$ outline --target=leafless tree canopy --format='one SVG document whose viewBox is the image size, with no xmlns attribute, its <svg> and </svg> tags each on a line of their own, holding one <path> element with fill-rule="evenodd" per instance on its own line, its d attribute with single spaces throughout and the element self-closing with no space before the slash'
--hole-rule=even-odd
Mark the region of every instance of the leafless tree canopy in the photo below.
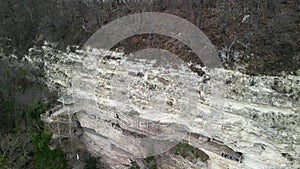
<svg viewBox="0 0 300 169">
<path fill-rule="evenodd" d="M 15 53 L 21 55 L 27 52 L 28 48 L 34 45 L 38 46 L 45 40 L 57 42 L 59 48 L 65 49 L 67 45 L 81 45 L 98 29 L 103 25 L 119 17 L 134 13 L 149 11 L 162 12 L 177 15 L 190 21 L 200 28 L 210 39 L 220 53 L 220 57 L 224 60 L 225 66 L 232 68 L 234 63 L 247 63 L 247 73 L 275 74 L 284 71 L 291 71 L 299 68 L 299 57 L 300 39 L 299 24 L 300 0 L 256 0 L 252 1 L 240 0 L 233 1 L 229 0 L 20 0 L 2 0 L 0 7 L 1 28 L 0 31 L 0 46 L 5 53 Z M 164 48 L 188 57 L 187 50 L 181 48 L 182 44 L 173 44 L 173 40 L 157 35 L 143 35 L 130 38 L 118 44 L 125 48 L 128 52 L 149 46 Z M 137 41 L 143 38 L 145 42 Z M 139 46 L 134 50 L 133 46 Z M 178 52 L 179 49 L 184 52 Z"/>
</svg>

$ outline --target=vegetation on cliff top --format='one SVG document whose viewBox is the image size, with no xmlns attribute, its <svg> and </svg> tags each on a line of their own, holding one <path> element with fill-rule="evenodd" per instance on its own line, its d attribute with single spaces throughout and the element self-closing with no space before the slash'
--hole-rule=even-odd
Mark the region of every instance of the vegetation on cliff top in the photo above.
<svg viewBox="0 0 300 169">
<path fill-rule="evenodd" d="M 256 74 L 277 74 L 283 71 L 294 71 L 300 67 L 300 41 L 299 20 L 300 2 L 295 0 L 265 1 L 254 1 L 238 0 L 234 1 L 212 0 L 163 0 L 150 2 L 142 0 L 138 1 L 117 1 L 113 0 L 104 2 L 100 1 L 86 1 L 80 0 L 64 1 L 42 0 L 5 0 L 1 3 L 0 10 L 0 47 L 4 53 L 13 53 L 21 57 L 33 46 L 40 46 L 45 40 L 57 43 L 57 48 L 64 49 L 69 45 L 83 45 L 90 36 L 102 26 L 120 17 L 139 12 L 162 12 L 179 16 L 190 21 L 202 30 L 209 38 L 220 53 L 220 57 L 224 62 L 225 67 L 234 69 L 237 63 L 246 67 L 245 73 Z M 116 47 L 120 48 L 125 48 L 126 53 L 149 47 L 166 49 L 180 56 L 189 58 L 194 55 L 180 42 L 174 39 L 157 35 L 138 35 L 127 39 L 119 43 Z"/>
</svg>

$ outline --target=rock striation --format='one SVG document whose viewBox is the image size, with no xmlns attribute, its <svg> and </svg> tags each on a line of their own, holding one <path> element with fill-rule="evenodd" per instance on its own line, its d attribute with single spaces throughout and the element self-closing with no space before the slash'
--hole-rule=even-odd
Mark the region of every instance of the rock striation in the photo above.
<svg viewBox="0 0 300 169">
<path fill-rule="evenodd" d="M 203 77 L 188 69 L 187 63 L 181 63 L 175 68 L 171 66 L 155 66 L 155 60 L 139 59 L 119 53 L 101 50 L 90 50 L 65 53 L 54 49 L 49 46 L 44 46 L 42 50 L 31 49 L 31 53 L 27 56 L 27 60 L 45 71 L 44 81 L 50 89 L 60 91 L 62 95 L 69 94 L 81 100 L 74 104 L 71 112 L 63 114 L 56 111 L 50 116 L 44 114 L 43 119 L 48 125 L 66 124 L 73 123 L 72 127 L 82 129 L 82 133 L 75 135 L 79 140 L 83 141 L 89 151 L 103 160 L 113 168 L 129 168 L 132 160 L 155 155 L 159 168 L 300 168 L 300 162 L 300 109 L 299 105 L 300 89 L 300 75 L 272 76 L 257 76 L 247 75 L 236 71 L 221 69 L 207 70 L 201 67 L 206 73 Z M 180 153 L 176 150 L 184 151 L 182 147 L 189 149 L 195 154 Z M 69 120 L 58 122 L 59 115 Z M 52 131 L 57 134 L 57 129 L 53 126 Z M 143 168 L 144 164 L 138 163 Z"/>
</svg>

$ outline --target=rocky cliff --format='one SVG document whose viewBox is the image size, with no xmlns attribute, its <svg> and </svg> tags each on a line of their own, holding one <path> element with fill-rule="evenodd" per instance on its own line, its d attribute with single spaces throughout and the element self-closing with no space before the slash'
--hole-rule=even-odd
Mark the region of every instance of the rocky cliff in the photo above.
<svg viewBox="0 0 300 169">
<path fill-rule="evenodd" d="M 81 100 L 72 105 L 76 110 L 76 118 L 84 132 L 76 137 L 84 143 L 89 151 L 96 156 L 102 156 L 101 160 L 106 162 L 112 168 L 128 168 L 132 160 L 137 161 L 141 168 L 147 168 L 146 164 L 140 162 L 138 158 L 155 157 L 158 168 L 300 168 L 300 137 L 299 133 L 300 109 L 299 105 L 300 87 L 300 74 L 276 76 L 253 76 L 230 70 L 218 69 L 207 71 L 203 68 L 205 75 L 199 76 L 188 68 L 184 62 L 173 65 L 167 61 L 162 65 L 157 65 L 156 60 L 138 59 L 131 59 L 133 56 L 107 51 L 97 50 L 61 52 L 45 45 L 41 50 L 31 49 L 26 59 L 45 71 L 45 81 L 49 88 L 60 91 L 62 95 L 68 94 Z M 181 153 L 190 150 L 194 153 Z M 50 118 L 57 117 L 54 113 Z"/>
</svg>

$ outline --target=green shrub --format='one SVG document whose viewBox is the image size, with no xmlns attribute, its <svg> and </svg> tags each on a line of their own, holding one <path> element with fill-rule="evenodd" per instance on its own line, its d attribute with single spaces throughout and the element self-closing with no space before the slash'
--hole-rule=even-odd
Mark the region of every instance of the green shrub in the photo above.
<svg viewBox="0 0 300 169">
<path fill-rule="evenodd" d="M 6 164 L 7 158 L 3 155 L 1 155 L 0 158 L 0 168 L 4 168 L 5 164 Z"/>
<path fill-rule="evenodd" d="M 206 153 L 199 149 L 190 145 L 189 144 L 184 142 L 179 142 L 173 149 L 172 147 L 172 152 L 173 150 L 174 154 L 182 156 L 182 157 L 187 159 L 192 162 L 196 162 L 199 159 L 204 162 L 206 162 L 209 158 L 209 157 Z"/>
<path fill-rule="evenodd" d="M 66 168 L 67 164 L 64 154 L 61 150 L 57 148 L 51 151 L 48 145 L 50 143 L 52 135 L 51 133 L 47 131 L 43 131 L 40 135 L 38 134 L 32 134 L 32 138 L 34 145 L 33 151 L 34 155 L 34 163 L 36 168 L 39 169 L 62 169 Z"/>
<path fill-rule="evenodd" d="M 46 112 L 48 106 L 46 104 L 39 102 L 38 103 L 30 105 L 28 108 L 28 111 L 27 109 L 26 114 L 27 118 L 35 120 L 39 120 L 40 118 L 40 116 L 41 114 Z"/>
<path fill-rule="evenodd" d="M 158 167 L 157 168 L 157 163 L 155 157 L 156 156 L 152 156 L 148 157 L 144 159 L 145 163 L 145 167 L 148 169 L 157 169 Z"/>
<path fill-rule="evenodd" d="M 85 169 L 96 169 L 96 164 L 97 162 L 95 158 L 89 158 L 87 159 L 86 160 Z"/>
</svg>

